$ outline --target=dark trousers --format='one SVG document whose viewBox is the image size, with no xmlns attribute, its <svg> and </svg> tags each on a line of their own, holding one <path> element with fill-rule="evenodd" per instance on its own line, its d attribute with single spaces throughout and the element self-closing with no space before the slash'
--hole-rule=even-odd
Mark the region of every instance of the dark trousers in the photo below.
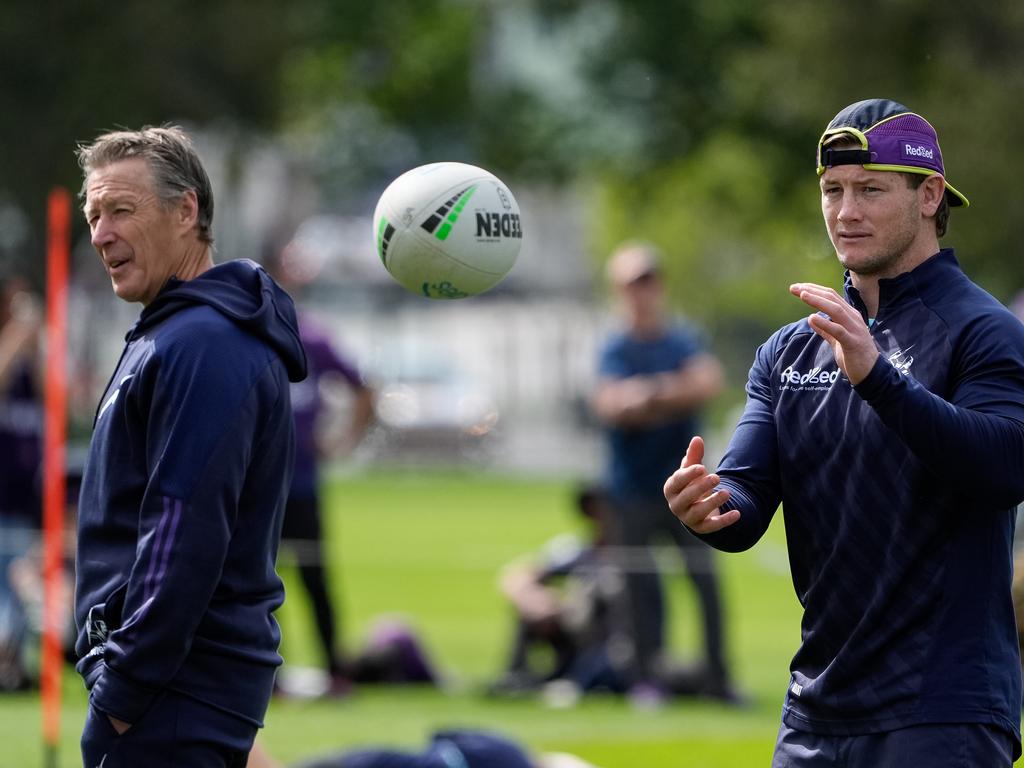
<svg viewBox="0 0 1024 768">
<path fill-rule="evenodd" d="M 935 724 L 914 726 L 884 733 L 853 736 L 820 735 L 792 729 L 783 723 L 780 729 L 771 768 L 918 768 L 1010 768 L 1013 762 L 1014 738 L 1009 732 L 987 724 Z"/>
<path fill-rule="evenodd" d="M 123 734 L 119 736 L 106 715 L 90 703 L 81 740 L 83 768 L 230 768 L 244 768 L 257 731 L 255 725 L 173 691 L 163 691 L 156 699 L 148 711 Z"/>
<path fill-rule="evenodd" d="M 287 503 L 282 531 L 282 543 L 293 551 L 297 560 L 300 578 L 310 600 L 326 669 L 333 674 L 341 674 L 342 666 L 337 656 L 335 618 L 331 597 L 328 589 L 319 502 L 317 498 L 290 498 Z"/>
<path fill-rule="evenodd" d="M 685 570 L 694 587 L 703 623 L 703 636 L 705 659 L 712 676 L 722 681 L 728 677 L 723 635 L 723 613 L 716 562 L 711 549 L 688 531 L 672 514 L 663 498 L 636 497 L 615 500 L 615 541 L 624 548 L 621 564 L 626 575 L 625 579 L 635 658 L 635 674 L 638 680 L 653 680 L 656 675 L 656 665 L 664 649 L 665 639 L 666 612 L 661 578 L 650 548 L 659 535 L 667 537 L 681 553 Z"/>
</svg>

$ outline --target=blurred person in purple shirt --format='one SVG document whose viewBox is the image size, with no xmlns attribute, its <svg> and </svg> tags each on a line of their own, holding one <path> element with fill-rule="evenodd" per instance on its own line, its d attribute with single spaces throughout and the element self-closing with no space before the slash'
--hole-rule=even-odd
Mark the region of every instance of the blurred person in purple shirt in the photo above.
<svg viewBox="0 0 1024 768">
<path fill-rule="evenodd" d="M 300 339 L 305 349 L 308 366 L 307 379 L 291 385 L 296 447 L 293 477 L 286 508 L 281 543 L 293 552 L 302 582 L 311 602 L 325 669 L 330 676 L 329 695 L 342 695 L 349 689 L 349 676 L 338 638 L 336 615 L 327 577 L 320 494 L 320 466 L 322 457 L 340 458 L 351 453 L 366 434 L 374 418 L 374 392 L 364 380 L 355 362 L 333 343 L 326 329 L 300 309 L 298 313 Z M 268 260 L 268 267 L 281 286 L 295 297 L 309 281 L 309 274 L 302 268 L 302 252 L 290 242 Z M 338 424 L 331 413 L 330 398 L 324 398 L 324 390 L 339 385 L 352 395 L 348 424 Z"/>
</svg>

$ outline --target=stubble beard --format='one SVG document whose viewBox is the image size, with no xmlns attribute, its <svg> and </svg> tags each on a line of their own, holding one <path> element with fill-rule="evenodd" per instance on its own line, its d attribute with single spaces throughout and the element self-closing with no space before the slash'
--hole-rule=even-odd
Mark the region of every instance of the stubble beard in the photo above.
<svg viewBox="0 0 1024 768">
<path fill-rule="evenodd" d="M 915 220 L 909 217 L 902 228 L 891 236 L 881 245 L 879 250 L 859 259 L 846 257 L 836 249 L 837 257 L 844 268 L 859 276 L 875 278 L 893 277 L 907 270 L 901 268 L 901 264 L 917 238 L 918 231 Z"/>
<path fill-rule="evenodd" d="M 862 259 L 848 259 L 842 254 L 837 252 L 840 263 L 844 268 L 854 274 L 865 277 L 884 277 L 897 271 L 897 266 L 901 260 L 905 249 L 889 248 L 884 251 L 877 252 Z"/>
</svg>

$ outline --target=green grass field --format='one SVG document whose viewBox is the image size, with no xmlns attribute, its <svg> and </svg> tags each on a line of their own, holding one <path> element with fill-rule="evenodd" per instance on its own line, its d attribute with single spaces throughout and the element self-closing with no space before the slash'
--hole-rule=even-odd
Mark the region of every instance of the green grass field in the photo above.
<svg viewBox="0 0 1024 768">
<path fill-rule="evenodd" d="M 731 654 L 740 685 L 755 698 L 753 707 L 739 711 L 701 700 L 677 702 L 658 710 L 635 710 L 622 700 L 596 696 L 571 709 L 549 709 L 536 700 L 501 701 L 484 697 L 479 691 L 502 667 L 510 630 L 510 612 L 495 587 L 498 569 L 511 559 L 537 549 L 552 536 L 575 526 L 571 483 L 455 473 L 376 473 L 331 479 L 326 499 L 333 581 L 343 616 L 346 647 L 354 647 L 374 616 L 400 613 L 416 627 L 436 663 L 456 683 L 450 692 L 397 689 L 360 689 L 344 700 L 273 701 L 261 739 L 282 763 L 351 745 L 423 746 L 432 728 L 454 725 L 475 725 L 499 730 L 516 737 L 533 749 L 573 752 L 603 768 L 708 768 L 767 765 L 771 756 L 790 657 L 798 641 L 799 608 L 791 587 L 780 519 L 754 551 L 722 556 Z M 0 768 L 43 766 L 38 698 L 32 695 L 0 696 Z M 286 664 L 315 665 L 311 618 L 291 567 L 281 569 L 291 594 L 299 595 L 281 609 Z M 681 658 L 692 657 L 697 646 L 697 616 L 683 575 L 671 576 L 672 643 Z M 85 693 L 72 671 L 65 676 L 60 768 L 79 767 L 77 740 L 85 712 Z"/>
</svg>

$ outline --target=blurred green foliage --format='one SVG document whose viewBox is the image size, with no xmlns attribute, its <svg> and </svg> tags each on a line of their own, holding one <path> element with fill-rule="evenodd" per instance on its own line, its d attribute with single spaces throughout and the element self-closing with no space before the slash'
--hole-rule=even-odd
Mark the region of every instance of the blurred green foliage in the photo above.
<svg viewBox="0 0 1024 768">
<path fill-rule="evenodd" d="M 374 4 L 300 0 L 285 5 L 259 0 L 186 0 L 112 7 L 92 0 L 15 0 L 0 25 L 0 153 L 0 204 L 19 208 L 39 233 L 46 188 L 58 182 L 78 187 L 73 145 L 113 126 L 179 120 L 194 125 L 232 125 L 237 131 L 280 135 L 297 158 L 313 169 L 332 208 L 360 210 L 397 172 L 433 159 L 465 160 L 487 166 L 513 183 L 564 184 L 587 198 L 594 223 L 587 246 L 599 262 L 620 239 L 643 236 L 669 252 L 673 298 L 680 307 L 726 337 L 754 337 L 801 312 L 785 298 L 785 285 L 797 278 L 839 284 L 840 276 L 819 219 L 812 153 L 816 139 L 833 114 L 856 99 L 880 96 L 896 99 L 925 115 L 938 129 L 950 178 L 972 201 L 971 209 L 955 211 L 946 243 L 955 246 L 968 272 L 1004 301 L 1024 285 L 1024 261 L 1016 255 L 1017 151 L 1024 128 L 1024 5 L 1008 0 L 966 5 L 954 0 L 869 0 L 856 4 L 743 0 L 521 0 L 383 0 Z M 42 238 L 30 236 L 27 250 L 39 252 Z"/>
<path fill-rule="evenodd" d="M 46 192 L 60 184 L 77 192 L 82 183 L 74 155 L 76 143 L 88 141 L 104 130 L 180 119 L 193 125 L 235 121 L 253 126 L 270 126 L 279 110 L 278 76 L 293 39 L 278 21 L 280 4 L 264 0 L 167 0 L 157 3 L 126 3 L 115 5 L 93 0 L 16 0 L 6 3 L 0 26 L 0 204 L 18 208 L 23 215 L 26 239 L 18 254 L 27 268 L 41 270 Z M 0 243 L 14 239 L 0 232 Z M 13 228 L 10 216 L 3 221 Z"/>
</svg>

